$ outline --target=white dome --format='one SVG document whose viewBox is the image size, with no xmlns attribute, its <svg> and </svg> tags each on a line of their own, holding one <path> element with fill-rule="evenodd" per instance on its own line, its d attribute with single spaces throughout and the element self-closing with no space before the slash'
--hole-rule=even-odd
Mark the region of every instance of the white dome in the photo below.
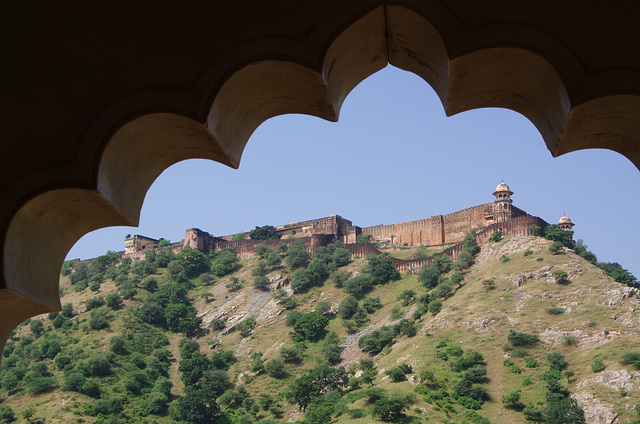
<svg viewBox="0 0 640 424">
<path fill-rule="evenodd" d="M 560 218 L 558 224 L 572 224 L 571 219 L 565 215 Z"/>
<path fill-rule="evenodd" d="M 495 191 L 498 192 L 506 191 L 510 191 L 510 189 L 508 185 L 503 182 L 502 182 L 497 186 Z"/>
</svg>

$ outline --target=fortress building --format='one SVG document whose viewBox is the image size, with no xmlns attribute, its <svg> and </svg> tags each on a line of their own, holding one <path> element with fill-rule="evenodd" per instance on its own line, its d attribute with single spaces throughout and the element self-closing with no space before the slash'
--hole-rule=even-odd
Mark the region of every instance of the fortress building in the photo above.
<svg viewBox="0 0 640 424">
<path fill-rule="evenodd" d="M 131 254 L 149 249 L 153 249 L 158 247 L 159 240 L 144 236 L 140 235 L 134 235 L 128 234 L 125 238 L 125 247 L 124 254 Z"/>
<path fill-rule="evenodd" d="M 421 245 L 443 249 L 455 259 L 461 242 L 470 229 L 475 229 L 477 239 L 479 244 L 485 243 L 494 231 L 501 231 L 506 235 L 536 235 L 531 228 L 534 223 L 543 232 L 547 222 L 514 206 L 511 196 L 514 194 L 506 183 L 501 182 L 493 192 L 494 200 L 490 202 L 443 215 L 437 215 L 423 219 L 393 224 L 361 227 L 338 215 L 277 226 L 275 231 L 281 236 L 281 240 L 249 240 L 249 233 L 243 233 L 241 239 L 233 235 L 217 237 L 197 228 L 187 228 L 183 242 L 174 244 L 174 249 L 191 248 L 207 253 L 212 250 L 233 249 L 240 258 L 252 256 L 257 245 L 264 242 L 272 248 L 283 242 L 290 244 L 297 240 L 302 240 L 311 250 L 334 241 L 340 241 L 356 256 L 365 256 L 372 251 L 369 244 L 359 242 L 362 236 L 368 236 L 382 247 L 395 246 L 417 246 Z M 157 247 L 158 240 L 137 235 L 132 237 L 128 236 L 125 243 L 125 255 L 138 256 L 142 250 L 151 247 Z M 421 263 L 395 260 L 397 267 L 406 272 L 412 272 L 425 264 Z M 562 216 L 558 225 L 571 233 L 574 225 L 567 216 Z"/>
</svg>

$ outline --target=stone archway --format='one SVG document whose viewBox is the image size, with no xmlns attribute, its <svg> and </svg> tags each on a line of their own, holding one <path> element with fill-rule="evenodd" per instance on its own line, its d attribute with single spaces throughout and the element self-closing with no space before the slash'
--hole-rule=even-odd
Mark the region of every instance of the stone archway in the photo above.
<svg viewBox="0 0 640 424">
<path fill-rule="evenodd" d="M 59 268 L 69 247 L 86 232 L 112 224 L 136 225 L 145 192 L 156 177 L 171 164 L 190 158 L 208 158 L 237 168 L 246 143 L 256 127 L 272 116 L 295 111 L 337 121 L 343 100 L 357 84 L 389 63 L 422 77 L 438 95 L 448 115 L 475 108 L 493 106 L 508 108 L 522 113 L 538 128 L 553 156 L 584 148 L 608 148 L 624 155 L 640 168 L 640 85 L 639 30 L 633 19 L 639 7 L 631 1 L 605 14 L 597 1 L 572 5 L 583 19 L 567 22 L 565 4 L 525 1 L 514 5 L 496 1 L 483 5 L 482 14 L 473 6 L 450 1 L 411 2 L 338 1 L 300 7 L 294 0 L 275 4 L 193 5 L 176 10 L 159 5 L 153 10 L 122 5 L 98 12 L 90 7 L 61 11 L 49 6 L 36 10 L 20 5 L 6 6 L 3 22 L 10 41 L 0 46 L 0 54 L 10 66 L 2 74 L 18 84 L 5 90 L 10 101 L 4 100 L 6 140 L 0 179 L 3 267 L 0 295 L 0 344 L 24 318 L 59 308 L 57 285 Z M 25 34 L 17 16 L 41 17 L 42 25 Z M 153 38 L 135 37 L 136 32 L 153 34 Z M 34 118 L 43 128 L 24 124 Z M 189 31 L 174 31 L 187 21 Z M 50 22 L 63 23 L 62 27 L 50 27 Z"/>
</svg>

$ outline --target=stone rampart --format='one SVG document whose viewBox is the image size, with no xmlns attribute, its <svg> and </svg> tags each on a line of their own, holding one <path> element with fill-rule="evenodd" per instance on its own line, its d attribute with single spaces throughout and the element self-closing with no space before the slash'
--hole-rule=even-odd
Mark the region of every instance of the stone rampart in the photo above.
<svg viewBox="0 0 640 424">
<path fill-rule="evenodd" d="M 426 246 L 456 242 L 462 240 L 469 229 L 482 227 L 492 222 L 493 204 L 490 202 L 445 215 L 436 215 L 429 218 L 394 224 L 365 227 L 361 229 L 362 234 L 371 234 L 376 241 L 383 244 L 406 243 L 410 246 L 414 246 L 422 244 Z"/>
</svg>

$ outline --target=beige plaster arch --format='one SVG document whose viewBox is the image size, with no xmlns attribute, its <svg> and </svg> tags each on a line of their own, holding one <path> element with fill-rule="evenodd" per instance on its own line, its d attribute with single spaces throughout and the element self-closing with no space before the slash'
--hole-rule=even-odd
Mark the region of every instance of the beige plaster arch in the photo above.
<svg viewBox="0 0 640 424">
<path fill-rule="evenodd" d="M 597 3 L 581 4 L 592 20 L 567 32 L 563 8 L 553 3 L 527 2 L 506 6 L 498 2 L 485 3 L 482 15 L 475 6 L 451 1 L 401 1 L 391 4 L 377 0 L 340 1 L 317 4 L 307 10 L 296 7 L 295 2 L 263 3 L 260 7 L 247 5 L 243 13 L 229 6 L 191 4 L 184 14 L 198 17 L 199 38 L 182 39 L 158 26 L 158 36 L 173 36 L 185 45 L 151 44 L 127 36 L 126 27 L 115 28 L 110 43 L 132 51 L 119 62 L 102 64 L 121 78 L 114 85 L 103 69 L 88 76 L 71 71 L 67 81 L 63 63 L 45 61 L 57 51 L 33 52 L 33 57 L 43 56 L 41 67 L 53 66 L 60 86 L 82 79 L 81 89 L 68 88 L 69 99 L 59 98 L 61 111 L 50 109 L 48 114 L 67 119 L 62 127 L 43 128 L 42 137 L 29 135 L 23 145 L 14 141 L 4 159 L 0 184 L 4 202 L 0 207 L 3 241 L 3 269 L 0 287 L 0 346 L 16 324 L 28 317 L 60 307 L 57 290 L 58 273 L 67 250 L 86 232 L 109 225 L 136 225 L 146 190 L 165 167 L 187 158 L 209 158 L 236 168 L 251 133 L 266 119 L 284 113 L 304 113 L 335 121 L 345 97 L 357 84 L 389 63 L 419 75 L 436 91 L 448 115 L 475 108 L 497 106 L 513 109 L 528 117 L 539 130 L 553 156 L 584 148 L 608 148 L 624 154 L 639 168 L 640 61 L 610 54 L 621 47 L 587 45 L 594 24 L 605 20 L 613 34 L 625 34 L 599 13 Z M 8 92 L 17 104 L 3 103 L 3 110 L 16 110 L 14 130 L 10 123 L 5 126 L 14 140 L 20 140 L 24 110 L 30 110 L 44 121 L 48 115 L 26 105 L 38 95 L 21 97 Z M 628 31 L 638 31 L 625 13 L 618 18 Z M 91 53 L 84 40 L 77 39 L 77 53 Z M 166 55 L 185 61 L 182 67 L 163 61 Z M 55 9 L 44 8 L 33 12 L 57 16 Z M 170 19 L 172 11 L 158 4 L 158 11 Z M 140 76 L 148 75 L 156 86 L 148 88 Z M 2 57 L 12 57 L 14 51 L 0 46 Z M 154 22 L 141 20 L 147 29 L 154 29 Z M 49 33 L 34 31 L 43 41 Z M 24 89 L 36 92 L 40 87 L 26 85 Z M 25 49 L 39 47 L 25 41 Z M 50 142 L 59 149 L 51 155 Z M 130 10 L 143 16 L 146 10 Z M 67 24 L 73 29 L 75 15 Z"/>
</svg>

